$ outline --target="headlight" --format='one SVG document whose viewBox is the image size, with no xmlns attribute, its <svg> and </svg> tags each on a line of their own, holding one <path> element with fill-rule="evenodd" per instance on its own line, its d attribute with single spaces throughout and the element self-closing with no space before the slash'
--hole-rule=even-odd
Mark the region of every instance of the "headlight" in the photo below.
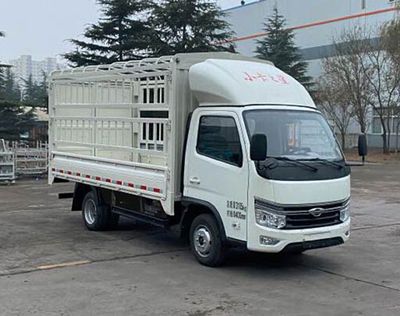
<svg viewBox="0 0 400 316">
<path fill-rule="evenodd" d="M 347 206 L 342 210 L 340 212 L 340 221 L 343 222 L 347 221 L 350 217 L 350 208 L 351 207 Z"/>
<path fill-rule="evenodd" d="M 255 211 L 255 215 L 257 224 L 267 227 L 272 228 L 280 229 L 286 226 L 286 216 L 277 214 L 256 208 Z"/>
</svg>

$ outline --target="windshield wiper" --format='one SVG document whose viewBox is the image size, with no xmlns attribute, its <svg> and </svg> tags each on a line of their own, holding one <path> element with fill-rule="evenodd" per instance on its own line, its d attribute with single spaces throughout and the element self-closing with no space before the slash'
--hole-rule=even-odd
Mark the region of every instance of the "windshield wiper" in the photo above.
<svg viewBox="0 0 400 316">
<path fill-rule="evenodd" d="M 275 159 L 275 160 L 288 162 L 294 164 L 295 164 L 304 168 L 306 168 L 313 171 L 314 172 L 318 171 L 318 168 L 311 166 L 306 163 L 302 162 L 298 160 L 293 159 L 286 157 L 280 156 L 282 157 L 267 157 L 270 159 Z"/>
<path fill-rule="evenodd" d="M 342 169 L 344 166 L 336 162 L 321 158 L 310 158 L 312 159 L 307 159 L 302 161 L 315 161 L 320 162 L 327 165 L 330 165 L 338 169 Z"/>
</svg>

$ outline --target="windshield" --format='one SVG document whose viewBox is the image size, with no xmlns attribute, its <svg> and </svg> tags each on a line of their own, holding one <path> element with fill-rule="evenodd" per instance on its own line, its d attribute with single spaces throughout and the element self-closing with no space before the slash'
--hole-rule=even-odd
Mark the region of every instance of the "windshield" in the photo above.
<svg viewBox="0 0 400 316">
<path fill-rule="evenodd" d="M 248 110 L 243 113 L 248 134 L 250 139 L 255 134 L 265 134 L 267 137 L 267 151 L 268 157 L 285 157 L 298 160 L 320 159 L 324 159 L 333 161 L 342 160 L 343 156 L 331 129 L 322 115 L 316 112 L 291 110 Z"/>
</svg>

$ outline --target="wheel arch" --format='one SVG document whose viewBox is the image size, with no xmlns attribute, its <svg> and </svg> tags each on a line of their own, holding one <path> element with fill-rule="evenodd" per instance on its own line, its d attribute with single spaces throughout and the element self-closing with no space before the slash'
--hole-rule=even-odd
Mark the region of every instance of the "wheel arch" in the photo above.
<svg viewBox="0 0 400 316">
<path fill-rule="evenodd" d="M 81 211 L 82 209 L 82 204 L 85 197 L 87 193 L 91 191 L 94 192 L 97 200 L 99 197 L 97 188 L 93 186 L 81 183 L 75 183 L 72 205 L 71 211 Z"/>
<path fill-rule="evenodd" d="M 215 206 L 208 202 L 203 200 L 192 198 L 185 198 L 181 201 L 184 208 L 181 218 L 180 223 L 181 233 L 181 237 L 187 240 L 189 236 L 190 227 L 195 217 L 201 214 L 209 214 L 213 215 L 217 222 L 217 224 L 221 234 L 222 240 L 225 243 L 227 240 L 226 234 L 223 222 L 221 217 Z"/>
<path fill-rule="evenodd" d="M 88 192 L 92 191 L 95 195 L 98 202 L 109 206 L 111 205 L 111 198 L 112 192 L 111 190 L 98 187 L 87 184 L 79 183 L 75 183 L 74 191 L 73 196 L 72 206 L 71 210 L 74 211 L 81 211 L 82 209 L 82 205 L 84 198 Z"/>
</svg>

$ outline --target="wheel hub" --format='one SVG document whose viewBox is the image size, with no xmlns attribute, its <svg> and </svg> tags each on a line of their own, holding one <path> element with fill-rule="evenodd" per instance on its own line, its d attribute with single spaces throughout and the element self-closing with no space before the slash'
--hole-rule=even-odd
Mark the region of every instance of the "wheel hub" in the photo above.
<svg viewBox="0 0 400 316">
<path fill-rule="evenodd" d="M 211 234 L 207 227 L 201 226 L 195 230 L 194 235 L 194 243 L 195 249 L 198 254 L 203 257 L 207 257 L 209 254 L 212 244 Z"/>
<path fill-rule="evenodd" d="M 92 225 L 95 222 L 96 218 L 96 206 L 93 200 L 87 200 L 84 207 L 84 212 L 85 220 L 88 224 Z"/>
</svg>

